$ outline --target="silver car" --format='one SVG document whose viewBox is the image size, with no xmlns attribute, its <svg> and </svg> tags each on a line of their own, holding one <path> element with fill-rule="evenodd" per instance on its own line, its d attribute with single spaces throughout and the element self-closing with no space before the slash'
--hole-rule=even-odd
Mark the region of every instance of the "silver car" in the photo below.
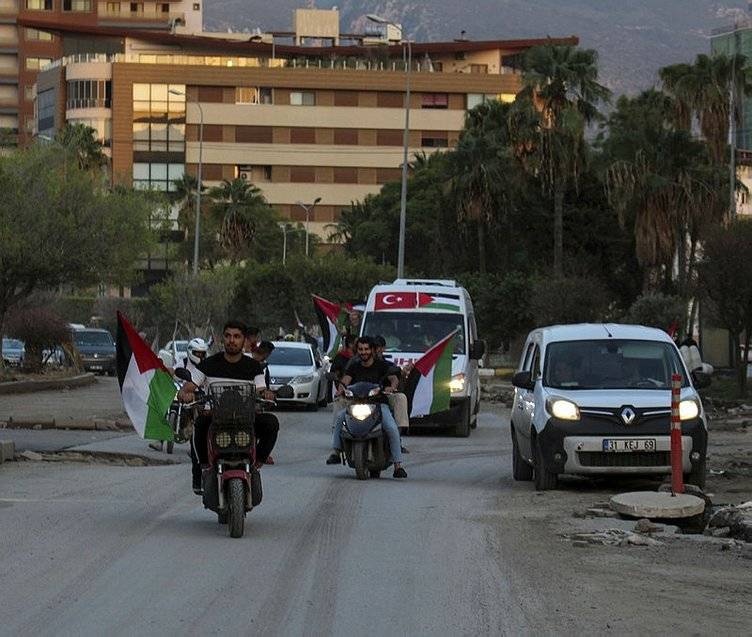
<svg viewBox="0 0 752 637">
<path fill-rule="evenodd" d="M 278 404 L 298 404 L 314 411 L 320 406 L 326 404 L 328 383 L 326 379 L 326 366 L 318 353 L 314 351 L 311 345 L 307 343 L 284 341 L 277 341 L 273 343 L 275 347 L 267 362 L 269 371 L 271 389 L 275 390 L 285 385 L 291 386 L 295 395 L 289 399 L 277 399 Z"/>
<path fill-rule="evenodd" d="M 21 365 L 23 362 L 25 351 L 25 346 L 23 341 L 16 339 L 3 337 L 2 342 L 2 357 L 6 365 Z"/>
</svg>

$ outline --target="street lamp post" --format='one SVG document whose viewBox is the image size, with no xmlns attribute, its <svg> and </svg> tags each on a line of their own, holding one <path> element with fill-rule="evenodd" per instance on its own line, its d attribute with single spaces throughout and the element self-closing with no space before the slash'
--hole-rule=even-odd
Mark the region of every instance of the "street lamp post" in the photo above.
<svg viewBox="0 0 752 637">
<path fill-rule="evenodd" d="M 303 208 L 306 213 L 305 226 L 305 254 L 307 258 L 309 255 L 309 227 L 310 215 L 313 210 L 317 204 L 321 201 L 321 197 L 317 197 L 311 205 L 307 205 L 299 201 L 295 203 Z"/>
<path fill-rule="evenodd" d="M 200 115 L 199 132 L 199 152 L 197 172 L 197 183 L 196 204 L 195 225 L 194 248 L 193 259 L 193 274 L 198 275 L 199 255 L 200 220 L 201 206 L 202 174 L 203 127 L 204 119 L 203 109 L 197 100 L 195 103 L 199 110 Z M 169 93 L 176 95 L 185 97 L 186 93 L 175 89 L 170 89 Z"/>
<path fill-rule="evenodd" d="M 283 266 L 286 265 L 287 241 L 287 223 L 280 223 L 279 225 L 283 232 L 283 253 L 282 258 L 283 262 Z"/>
<path fill-rule="evenodd" d="M 367 19 L 380 24 L 390 25 L 400 30 L 401 45 L 406 46 L 407 52 L 405 103 L 405 122 L 403 134 L 403 155 L 401 179 L 400 216 L 398 251 L 397 278 L 404 278 L 406 219 L 407 186 L 408 168 L 408 155 L 410 120 L 411 71 L 412 61 L 412 51 L 410 39 L 404 39 L 402 26 L 374 14 L 368 14 Z"/>
</svg>

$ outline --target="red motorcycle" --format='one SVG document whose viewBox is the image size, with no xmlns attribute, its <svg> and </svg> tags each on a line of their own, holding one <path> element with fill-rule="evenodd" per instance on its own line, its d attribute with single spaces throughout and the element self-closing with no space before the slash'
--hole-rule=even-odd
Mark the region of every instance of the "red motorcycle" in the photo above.
<svg viewBox="0 0 752 637">
<path fill-rule="evenodd" d="M 256 439 L 254 429 L 255 414 L 276 403 L 257 397 L 254 383 L 242 381 L 211 382 L 205 395 L 200 395 L 190 407 L 206 406 L 210 407 L 212 420 L 208 432 L 207 448 L 209 464 L 202 470 L 203 500 L 204 507 L 217 513 L 219 524 L 228 524 L 230 537 L 235 538 L 243 537 L 245 515 L 261 503 L 262 497 L 261 475 L 255 467 L 256 457 Z M 287 385 L 276 391 L 277 396 L 284 399 L 293 389 Z M 183 369 L 178 369 L 175 374 L 185 380 L 190 380 L 188 371 L 183 378 Z"/>
</svg>

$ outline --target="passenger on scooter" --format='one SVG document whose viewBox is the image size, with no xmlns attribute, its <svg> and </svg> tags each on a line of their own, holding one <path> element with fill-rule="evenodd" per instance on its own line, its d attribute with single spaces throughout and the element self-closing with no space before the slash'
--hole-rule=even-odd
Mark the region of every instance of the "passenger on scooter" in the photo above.
<svg viewBox="0 0 752 637">
<path fill-rule="evenodd" d="M 388 400 L 389 406 L 401 431 L 406 431 L 409 427 L 409 420 L 407 396 L 403 392 L 396 391 L 389 395 Z M 374 337 L 375 351 L 375 357 L 379 360 L 385 361 L 392 366 L 394 374 L 400 379 L 402 375 L 402 370 L 384 357 L 384 353 L 386 348 L 386 341 L 383 336 L 379 336 Z M 403 453 L 407 450 L 402 447 Z"/>
<path fill-rule="evenodd" d="M 269 369 L 266 361 L 275 348 L 274 344 L 270 341 L 261 341 L 256 346 L 252 353 L 244 355 L 251 357 L 263 366 L 264 376 L 267 390 L 270 390 L 271 381 Z M 275 464 L 272 454 L 269 454 L 263 464 L 271 465 Z"/>
<path fill-rule="evenodd" d="M 243 355 L 243 346 L 245 341 L 246 327 L 242 322 L 230 320 L 223 327 L 223 339 L 224 351 L 207 358 L 197 366 L 196 375 L 192 375 L 192 382 L 187 382 L 178 393 L 179 399 L 184 402 L 192 402 L 195 398 L 195 390 L 199 387 L 207 387 L 209 383 L 217 381 L 239 380 L 253 382 L 261 396 L 272 401 L 275 395 L 267 390 L 263 369 L 260 363 L 252 358 Z M 201 495 L 201 465 L 208 463 L 207 448 L 207 435 L 211 420 L 211 415 L 201 415 L 195 421 L 192 442 L 192 461 L 193 491 Z M 280 424 L 275 415 L 268 413 L 261 413 L 256 416 L 254 425 L 257 442 L 256 447 L 256 469 L 262 465 L 271 452 L 276 442 Z"/>
<path fill-rule="evenodd" d="M 359 357 L 353 359 L 346 369 L 338 387 L 338 395 L 343 392 L 343 387 L 358 382 L 367 382 L 380 385 L 386 379 L 387 385 L 383 392 L 388 395 L 394 393 L 400 381 L 392 366 L 383 360 L 376 359 L 374 355 L 374 341 L 369 337 L 365 336 L 358 339 L 357 353 Z M 381 403 L 382 427 L 389 440 L 390 452 L 394 466 L 393 478 L 406 478 L 407 474 L 402 465 L 402 457 L 400 439 L 398 426 L 388 406 Z M 327 459 L 327 464 L 339 464 L 342 447 L 341 433 L 346 410 L 341 409 L 335 420 L 335 428 L 333 438 L 333 451 Z"/>
</svg>

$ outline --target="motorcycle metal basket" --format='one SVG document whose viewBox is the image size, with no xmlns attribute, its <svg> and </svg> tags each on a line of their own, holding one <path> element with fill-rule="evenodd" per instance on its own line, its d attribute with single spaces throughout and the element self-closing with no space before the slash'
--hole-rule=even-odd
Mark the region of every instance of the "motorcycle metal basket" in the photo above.
<svg viewBox="0 0 752 637">
<path fill-rule="evenodd" d="M 255 413 L 255 387 L 252 383 L 244 382 L 214 382 L 209 385 L 208 393 L 211 399 L 212 421 L 214 425 L 246 426 L 253 424 Z"/>
</svg>

